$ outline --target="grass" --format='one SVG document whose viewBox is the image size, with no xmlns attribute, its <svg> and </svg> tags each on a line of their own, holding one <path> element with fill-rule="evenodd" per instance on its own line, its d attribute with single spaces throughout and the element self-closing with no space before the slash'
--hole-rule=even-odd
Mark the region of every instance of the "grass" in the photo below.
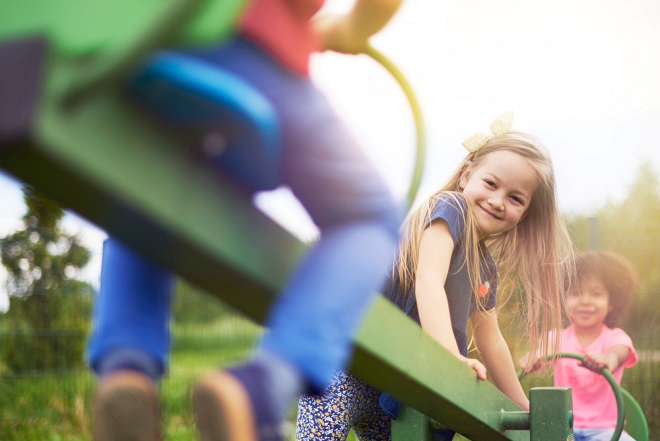
<svg viewBox="0 0 660 441">
<path fill-rule="evenodd" d="M 0 441 L 83 441 L 91 439 L 90 412 L 95 380 L 86 369 L 63 373 L 59 375 L 50 373 L 18 376 L 4 375 L 0 379 Z M 249 356 L 254 343 L 261 333 L 261 329 L 246 320 L 232 316 L 226 316 L 222 320 L 203 324 L 178 325 L 174 327 L 170 370 L 160 385 L 166 434 L 168 440 L 183 441 L 196 441 L 190 412 L 188 395 L 189 387 L 202 372 L 236 362 Z"/>
<path fill-rule="evenodd" d="M 0 376 L 0 441 L 88 441 L 90 437 L 90 410 L 94 387 L 94 379 L 88 371 L 84 370 L 54 374 L 37 374 L 29 376 Z M 232 364 L 248 357 L 255 342 L 261 334 L 261 328 L 243 319 L 226 315 L 223 319 L 201 325 L 196 323 L 175 326 L 170 370 L 160 386 L 162 398 L 166 439 L 173 441 L 198 441 L 194 431 L 188 396 L 190 386 L 198 375 L 205 371 Z M 651 434 L 660 432 L 658 424 L 660 413 L 658 399 L 660 395 L 660 383 L 657 378 L 660 362 L 651 360 L 645 360 L 625 374 L 623 384 L 641 404 L 649 421 Z M 522 380 L 526 390 L 532 386 L 549 385 L 549 379 L 529 376 Z M 295 409 L 292 409 L 291 428 L 295 425 Z M 348 441 L 357 441 L 352 432 Z"/>
<path fill-rule="evenodd" d="M 84 371 L 52 376 L 14 377 L 2 379 L 2 394 L 0 394 L 0 439 L 8 441 L 58 441 L 62 440 L 79 441 L 90 439 L 89 432 L 89 399 L 93 386 L 91 376 Z"/>
</svg>

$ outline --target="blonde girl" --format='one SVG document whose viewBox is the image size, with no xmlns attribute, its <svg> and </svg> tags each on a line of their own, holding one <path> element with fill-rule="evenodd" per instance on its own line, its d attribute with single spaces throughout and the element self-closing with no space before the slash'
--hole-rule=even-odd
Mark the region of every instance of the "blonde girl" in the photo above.
<svg viewBox="0 0 660 441">
<path fill-rule="evenodd" d="M 529 402 L 519 383 L 509 349 L 499 329 L 496 304 L 502 305 L 515 292 L 522 292 L 526 312 L 523 319 L 524 335 L 528 335 L 534 350 L 544 355 L 552 345 L 548 340 L 548 330 L 562 326 L 562 289 L 571 283 L 573 271 L 571 243 L 557 206 L 554 173 L 551 158 L 538 140 L 530 135 L 506 130 L 491 137 L 484 137 L 475 145 L 466 144 L 470 151 L 447 183 L 411 215 L 406 223 L 393 270 L 384 290 L 386 297 L 422 326 L 429 335 L 472 369 L 482 381 L 489 375 L 497 387 L 524 410 L 529 410 Z M 361 440 L 390 440 L 390 418 L 397 418 L 399 402 L 347 373 L 340 372 L 324 397 L 303 396 L 299 402 L 297 440 L 304 440 L 314 433 L 317 440 L 344 439 L 351 426 Z M 482 361 L 468 357 L 468 322 L 471 327 L 473 340 Z M 453 432 L 439 430 L 435 439 L 451 439 Z"/>
</svg>

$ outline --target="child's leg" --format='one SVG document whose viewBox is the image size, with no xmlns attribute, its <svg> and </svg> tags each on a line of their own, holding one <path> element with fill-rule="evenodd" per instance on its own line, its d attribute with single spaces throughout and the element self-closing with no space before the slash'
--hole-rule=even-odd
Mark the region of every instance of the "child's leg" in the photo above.
<svg viewBox="0 0 660 441">
<path fill-rule="evenodd" d="M 271 313 L 268 323 L 270 330 L 263 342 L 263 349 L 280 355 L 296 366 L 313 387 L 321 390 L 327 386 L 333 373 L 345 368 L 352 351 L 351 338 L 382 283 L 392 259 L 402 213 L 384 182 L 372 166 L 327 101 L 306 79 L 281 73 L 268 81 L 277 86 L 271 96 L 280 117 L 284 135 L 283 178 L 321 229 L 321 239 L 313 246 L 296 269 Z"/>
<path fill-rule="evenodd" d="M 401 208 L 394 200 L 388 188 L 334 112 L 324 96 L 307 79 L 293 75 L 272 62 L 256 56 L 229 66 L 263 92 L 276 107 L 283 133 L 283 183 L 289 186 L 322 231 L 320 240 L 312 247 L 292 276 L 275 307 L 268 322 L 270 330 L 263 343 L 263 349 L 280 355 L 299 368 L 304 376 L 320 391 L 327 386 L 333 373 L 344 368 L 351 351 L 351 337 L 382 282 L 392 258 L 402 214 Z M 245 44 L 241 53 L 257 50 Z"/>
<path fill-rule="evenodd" d="M 391 420 L 379 405 L 379 399 L 382 393 L 368 384 L 349 374 L 348 384 L 351 384 L 358 393 L 356 401 L 354 405 L 359 409 L 358 418 L 352 421 L 352 427 L 356 435 L 360 441 L 389 441 L 391 438 Z"/>
<path fill-rule="evenodd" d="M 155 441 L 160 439 L 161 424 L 158 397 L 155 382 L 161 375 L 165 367 L 169 346 L 169 311 L 173 277 L 170 273 L 150 263 L 115 239 L 108 239 L 104 244 L 101 278 L 101 288 L 95 303 L 93 334 L 88 347 L 90 363 L 100 379 L 94 406 L 93 439 L 100 441 L 120 441 L 128 439 L 139 441 Z"/>
<path fill-rule="evenodd" d="M 171 297 L 174 278 L 172 274 L 150 262 L 114 238 L 110 238 L 104 243 L 102 263 L 100 291 L 95 301 L 93 323 L 93 331 L 88 347 L 88 354 L 91 367 L 101 377 L 115 370 L 128 369 L 139 371 L 156 380 L 161 376 L 165 368 L 169 351 L 169 326 Z"/>
<path fill-rule="evenodd" d="M 296 434 L 296 441 L 306 441 L 312 439 L 319 441 L 331 441 L 344 440 L 352 427 L 361 441 L 367 441 L 390 440 L 390 420 L 379 407 L 378 400 L 380 392 L 353 376 L 343 371 L 335 375 L 331 383 L 322 396 L 316 395 L 302 395 L 299 401 Z"/>
<path fill-rule="evenodd" d="M 263 341 L 260 357 L 283 360 L 273 368 L 261 366 L 260 371 L 281 372 L 291 368 L 299 377 L 297 384 L 292 381 L 288 393 L 282 392 L 279 399 L 289 403 L 306 386 L 319 391 L 325 389 L 333 373 L 345 368 L 352 351 L 351 338 L 382 283 L 392 258 L 402 214 L 401 208 L 393 199 L 387 186 L 368 161 L 324 98 L 307 79 L 291 74 L 250 44 L 237 40 L 227 48 L 196 54 L 212 63 L 216 63 L 239 75 L 267 96 L 277 109 L 283 134 L 283 182 L 290 187 L 322 230 L 321 239 L 311 249 L 297 268 L 273 309 L 267 324 L 270 329 Z M 253 404 L 258 397 L 251 397 Z"/>
</svg>

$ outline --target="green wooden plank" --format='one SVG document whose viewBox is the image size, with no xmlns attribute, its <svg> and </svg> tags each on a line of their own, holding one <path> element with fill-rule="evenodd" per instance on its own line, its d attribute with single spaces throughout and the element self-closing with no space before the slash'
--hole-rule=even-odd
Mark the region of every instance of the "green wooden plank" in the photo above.
<svg viewBox="0 0 660 441">
<path fill-rule="evenodd" d="M 238 15 L 246 4 L 246 0 L 148 0 L 136 2 L 129 0 L 110 0 L 89 2 L 85 0 L 27 0 L 20 2 L 9 0 L 0 0 L 0 42 L 20 39 L 40 37 L 47 41 L 50 57 L 57 68 L 47 78 L 46 89 L 63 96 L 67 105 L 71 105 L 85 95 L 118 79 L 147 54 L 162 47 L 183 47 L 218 44 L 232 34 Z"/>
<path fill-rule="evenodd" d="M 503 431 L 502 411 L 520 411 L 519 407 L 488 382 L 479 381 L 475 373 L 461 362 L 447 350 L 436 343 L 417 325 L 386 300 L 381 297 L 371 308 L 355 339 L 356 348 L 351 371 L 374 386 L 400 399 L 442 425 L 450 428 L 474 440 L 503 440 L 508 439 L 529 440 L 529 431 Z"/>
<path fill-rule="evenodd" d="M 12 39 L 35 35 L 42 35 L 48 38 L 52 50 L 60 56 L 71 59 L 115 53 L 144 39 L 145 32 L 169 36 L 170 43 L 186 45 L 215 43 L 229 35 L 233 29 L 237 16 L 244 6 L 246 0 L 140 0 L 92 0 L 0 0 L 0 39 Z M 95 60 L 86 60 L 87 64 Z"/>
<path fill-rule="evenodd" d="M 391 435 L 392 441 L 434 441 L 434 438 L 428 417 L 411 407 L 403 405 L 397 418 L 391 421 Z"/>
<path fill-rule="evenodd" d="M 283 284 L 305 247 L 255 208 L 247 198 L 231 189 L 231 185 L 211 170 L 193 160 L 181 145 L 187 140 L 151 122 L 126 102 L 116 90 L 107 90 L 96 94 L 95 99 L 84 102 L 64 113 L 55 105 L 44 108 L 33 140 L 2 147 L 0 165 L 19 179 L 32 183 L 67 207 L 125 241 L 157 262 L 176 271 L 203 289 L 223 295 L 226 301 L 256 320 L 262 320 L 274 291 Z"/>
</svg>

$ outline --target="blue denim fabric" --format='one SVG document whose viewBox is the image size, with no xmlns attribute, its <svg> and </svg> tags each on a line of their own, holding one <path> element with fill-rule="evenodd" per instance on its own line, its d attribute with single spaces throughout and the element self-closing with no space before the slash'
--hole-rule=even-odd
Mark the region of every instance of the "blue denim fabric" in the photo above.
<svg viewBox="0 0 660 441">
<path fill-rule="evenodd" d="M 88 355 L 91 367 L 100 374 L 124 367 L 129 367 L 143 372 L 152 377 L 158 377 L 162 375 L 167 365 L 170 341 L 169 323 L 171 302 L 174 280 L 173 274 L 148 261 L 113 237 L 104 242 L 103 248 L 100 290 L 94 304 L 92 336 L 88 344 Z"/>
<path fill-rule="evenodd" d="M 574 428 L 574 441 L 610 441 L 614 433 L 614 429 L 586 429 Z M 631 436 L 624 432 L 623 431 L 618 441 L 635 441 Z"/>
</svg>

